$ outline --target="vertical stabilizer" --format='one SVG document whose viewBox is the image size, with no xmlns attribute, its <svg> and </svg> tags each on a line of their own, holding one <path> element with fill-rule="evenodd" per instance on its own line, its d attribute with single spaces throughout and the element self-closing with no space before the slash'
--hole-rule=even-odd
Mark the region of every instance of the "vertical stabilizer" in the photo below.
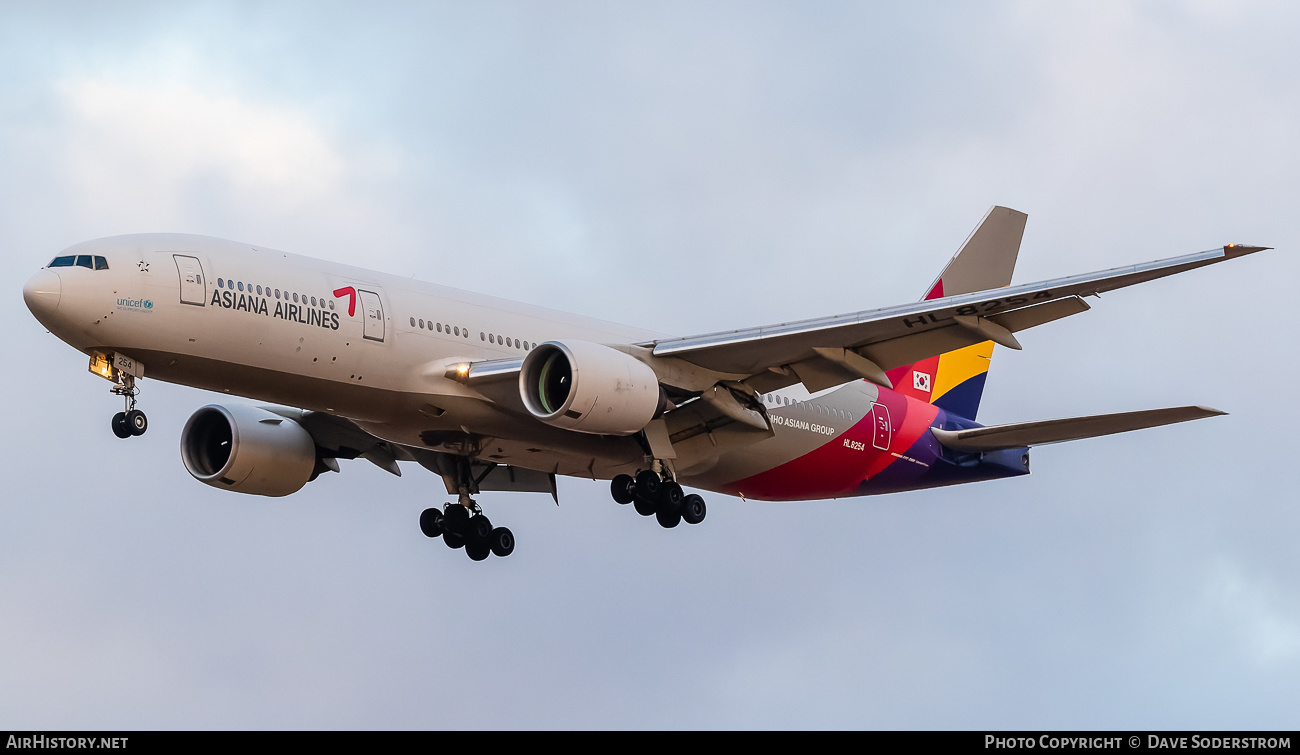
<svg viewBox="0 0 1300 755">
<path fill-rule="evenodd" d="M 929 288 L 922 300 L 927 300 L 1004 287 L 1010 284 L 1027 219 L 1027 214 L 996 205 L 990 210 Z M 948 412 L 971 419 L 976 416 L 994 346 L 992 341 L 982 343 L 933 357 L 889 371 L 888 375 L 899 392 L 936 405 Z"/>
</svg>

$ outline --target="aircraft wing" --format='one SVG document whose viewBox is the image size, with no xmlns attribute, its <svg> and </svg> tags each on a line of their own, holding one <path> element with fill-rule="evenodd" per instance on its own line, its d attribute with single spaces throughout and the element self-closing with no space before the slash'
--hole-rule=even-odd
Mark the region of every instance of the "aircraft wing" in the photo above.
<svg viewBox="0 0 1300 755">
<path fill-rule="evenodd" d="M 828 317 L 635 344 L 658 358 L 675 358 L 725 375 L 758 391 L 771 391 L 800 381 L 813 392 L 861 378 L 892 388 L 887 371 L 919 360 L 989 340 L 1014 349 L 1021 348 L 1014 333 L 1090 309 L 1084 298 L 1262 251 L 1269 247 L 1233 245 L 1197 253 L 1085 274 Z M 448 376 L 491 394 L 496 387 L 512 395 L 523 359 L 511 358 L 456 365 L 448 369 Z"/>
<path fill-rule="evenodd" d="M 311 436 L 328 468 L 333 471 L 339 472 L 336 458 L 348 459 L 363 458 L 396 476 L 402 476 L 397 460 L 410 461 L 415 459 L 404 447 L 380 439 L 362 429 L 350 420 L 331 414 L 277 406 L 261 406 L 262 409 L 292 420 L 301 426 Z"/>
<path fill-rule="evenodd" d="M 753 378 L 746 382 L 761 392 L 802 380 L 811 391 L 821 390 L 860 377 L 889 386 L 885 371 L 945 352 L 990 340 L 1012 348 L 1020 348 L 1013 333 L 1089 309 L 1081 297 L 1099 294 L 1257 252 L 1268 247 L 1229 245 L 1202 252 L 1086 274 L 829 317 L 638 344 L 651 350 L 655 357 L 681 359 L 703 368 Z"/>
</svg>

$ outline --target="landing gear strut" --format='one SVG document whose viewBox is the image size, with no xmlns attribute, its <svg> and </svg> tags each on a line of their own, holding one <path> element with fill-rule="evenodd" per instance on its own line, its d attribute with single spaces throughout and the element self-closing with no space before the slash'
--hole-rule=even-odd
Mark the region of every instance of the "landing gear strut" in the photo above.
<svg viewBox="0 0 1300 755">
<path fill-rule="evenodd" d="M 611 493 L 614 500 L 621 504 L 632 503 L 637 513 L 643 516 L 654 516 L 663 528 L 673 528 L 683 521 L 689 524 L 697 524 L 703 521 L 708 510 L 702 497 L 695 494 L 685 494 L 680 485 L 666 473 L 652 470 L 642 470 L 634 477 L 624 474 L 616 476 L 611 483 Z"/>
<path fill-rule="evenodd" d="M 143 435 L 148 427 L 148 421 L 144 412 L 135 408 L 136 400 L 139 391 L 135 384 L 135 378 L 128 374 L 123 374 L 121 383 L 116 384 L 112 387 L 111 392 L 124 397 L 125 410 L 114 415 L 112 419 L 112 430 L 117 437 L 124 439 L 129 437 Z"/>
<path fill-rule="evenodd" d="M 441 536 L 448 547 L 455 549 L 463 548 L 471 560 L 482 561 L 490 555 L 505 557 L 513 552 L 515 545 L 513 533 L 506 527 L 494 527 L 477 503 L 469 495 L 469 484 L 461 485 L 458 501 L 445 504 L 442 509 L 430 508 L 423 511 L 420 517 L 420 529 L 427 537 L 434 538 Z"/>
</svg>

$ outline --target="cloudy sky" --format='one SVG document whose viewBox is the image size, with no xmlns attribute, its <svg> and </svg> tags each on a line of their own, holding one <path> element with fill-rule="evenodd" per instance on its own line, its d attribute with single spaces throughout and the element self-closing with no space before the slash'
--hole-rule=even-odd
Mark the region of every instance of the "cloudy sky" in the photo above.
<svg viewBox="0 0 1300 755">
<path fill-rule="evenodd" d="M 0 728 L 1241 728 L 1295 728 L 1300 687 L 1300 531 L 1292 408 L 1299 371 L 1292 302 L 1300 275 L 1295 207 L 1300 206 L 1300 12 L 1291 2 L 763 3 L 12 3 L 0 4 L 0 254 L 10 423 L 0 438 L 7 488 L 0 505 Z M 1032 477 L 887 497 L 795 504 L 749 503 L 712 494 L 705 524 L 666 531 L 609 500 L 605 483 L 562 479 L 558 509 L 546 496 L 491 494 L 480 502 L 520 540 L 513 557 L 475 563 L 418 533 L 418 512 L 445 499 L 440 480 L 411 467 L 400 480 L 359 461 L 283 500 L 236 496 L 194 482 L 177 458 L 180 427 L 212 394 L 145 381 L 149 434 L 123 443 L 108 428 L 120 404 L 77 352 L 44 331 L 21 304 L 21 283 L 59 250 L 81 240 L 129 232 L 178 231 L 230 238 L 684 335 L 915 300 L 991 204 L 1030 214 L 1016 280 L 1023 283 L 1248 241 L 1278 250 L 1108 295 L 1090 313 L 1023 334 L 1024 352 L 997 351 L 980 418 L 993 423 L 1196 403 L 1225 409 L 1230 417 L 1035 450 Z"/>
</svg>

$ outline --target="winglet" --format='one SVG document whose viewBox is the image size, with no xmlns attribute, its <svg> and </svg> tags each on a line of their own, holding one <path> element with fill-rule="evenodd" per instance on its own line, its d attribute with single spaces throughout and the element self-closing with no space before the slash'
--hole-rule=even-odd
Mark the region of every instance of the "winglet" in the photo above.
<svg viewBox="0 0 1300 755">
<path fill-rule="evenodd" d="M 1258 246 L 1238 244 L 1228 244 L 1223 247 L 1224 254 L 1228 257 L 1233 258 L 1250 254 L 1261 251 L 1272 249 L 1271 247 Z"/>
</svg>

